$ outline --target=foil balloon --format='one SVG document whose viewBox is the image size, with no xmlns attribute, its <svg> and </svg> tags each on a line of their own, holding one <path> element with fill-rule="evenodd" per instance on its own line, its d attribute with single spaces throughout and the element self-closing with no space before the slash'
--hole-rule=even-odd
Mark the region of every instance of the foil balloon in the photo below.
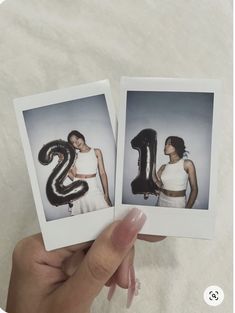
<svg viewBox="0 0 235 313">
<path fill-rule="evenodd" d="M 149 196 L 149 194 L 156 194 L 158 188 L 156 184 L 155 185 L 156 179 L 156 160 L 157 138 L 157 134 L 155 130 L 151 129 L 144 129 L 138 133 L 138 135 L 131 140 L 131 144 L 132 148 L 138 150 L 139 154 L 138 165 L 138 174 L 131 184 L 133 194 L 144 194 L 144 198 L 147 199 Z"/>
<path fill-rule="evenodd" d="M 72 201 L 76 200 L 82 196 L 87 192 L 89 188 L 87 182 L 80 180 L 78 180 L 66 186 L 63 184 L 69 170 L 73 164 L 76 156 L 75 150 L 72 145 L 65 141 L 61 140 L 54 140 L 44 145 L 39 152 L 38 157 L 39 162 L 44 165 L 50 164 L 55 156 L 63 155 L 63 160 L 59 161 L 55 168 L 53 170 L 47 181 L 46 187 L 46 191 L 47 197 L 49 201 L 52 205 L 57 206 L 69 203 L 72 207 Z"/>
</svg>

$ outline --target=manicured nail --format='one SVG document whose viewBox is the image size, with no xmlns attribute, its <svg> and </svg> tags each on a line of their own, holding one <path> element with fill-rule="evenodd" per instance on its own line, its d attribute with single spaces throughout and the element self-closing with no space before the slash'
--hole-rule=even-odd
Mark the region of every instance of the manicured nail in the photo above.
<svg viewBox="0 0 235 313">
<path fill-rule="evenodd" d="M 108 294 L 107 298 L 110 302 L 112 298 L 116 289 L 116 285 L 117 286 L 115 282 L 110 285 Z"/>
<path fill-rule="evenodd" d="M 139 279 L 137 277 L 136 280 L 136 284 L 135 291 L 135 295 L 136 297 L 139 293 L 140 288 L 141 290 L 141 284 Z"/>
<path fill-rule="evenodd" d="M 136 292 L 138 291 L 137 280 L 136 280 L 134 267 L 132 264 L 129 269 L 129 279 L 128 288 L 127 301 L 126 308 L 130 308 L 131 304 L 132 304 L 134 296 L 139 294 Z"/>
<path fill-rule="evenodd" d="M 143 212 L 136 208 L 133 208 L 125 217 L 115 228 L 111 237 L 112 241 L 113 242 L 115 246 L 117 246 L 121 248 L 126 248 L 134 239 L 142 228 L 146 220 L 146 216 Z"/>
</svg>

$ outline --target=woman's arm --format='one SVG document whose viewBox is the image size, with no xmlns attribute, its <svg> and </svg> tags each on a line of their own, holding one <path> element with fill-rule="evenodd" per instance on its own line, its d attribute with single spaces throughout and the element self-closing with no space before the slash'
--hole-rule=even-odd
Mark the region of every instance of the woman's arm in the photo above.
<svg viewBox="0 0 235 313">
<path fill-rule="evenodd" d="M 108 184 L 108 180 L 107 175 L 105 169 L 102 153 L 100 149 L 95 149 L 95 153 L 97 157 L 98 161 L 98 167 L 99 175 L 101 180 L 102 188 L 103 186 L 104 197 L 109 206 L 113 206 L 112 205 L 111 201 L 109 197 Z"/>
<path fill-rule="evenodd" d="M 198 186 L 197 181 L 196 170 L 194 164 L 191 160 L 185 160 L 184 165 L 185 170 L 188 174 L 191 191 L 186 205 L 186 208 L 192 208 L 194 204 L 198 194 Z"/>
<path fill-rule="evenodd" d="M 67 176 L 73 181 L 76 175 L 77 171 L 76 167 L 75 166 L 74 164 L 68 171 Z M 61 153 L 58 154 L 59 162 L 62 162 L 64 158 L 63 154 Z"/>
<path fill-rule="evenodd" d="M 163 186 L 161 179 L 161 175 L 165 168 L 165 165 L 162 165 L 159 169 L 156 174 L 156 182 L 155 182 L 158 187 L 161 188 L 162 188 L 162 184 Z"/>
<path fill-rule="evenodd" d="M 67 176 L 73 181 L 76 175 L 77 171 L 75 166 L 72 166 L 69 170 Z"/>
</svg>

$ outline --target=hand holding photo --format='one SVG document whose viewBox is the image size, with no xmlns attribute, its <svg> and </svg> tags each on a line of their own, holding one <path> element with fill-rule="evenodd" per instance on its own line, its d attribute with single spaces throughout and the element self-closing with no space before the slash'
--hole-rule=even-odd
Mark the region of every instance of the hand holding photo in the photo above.
<svg viewBox="0 0 235 313">
<path fill-rule="evenodd" d="M 142 231 L 143 234 L 205 238 L 211 238 L 213 234 L 215 209 L 216 181 L 217 164 L 216 135 L 218 131 L 218 102 L 219 82 L 215 80 L 157 79 L 159 78 L 123 78 L 121 84 L 121 106 L 119 118 L 118 143 L 115 214 L 117 218 L 132 207 L 136 206 L 143 210 L 147 216 L 147 222 Z"/>
</svg>

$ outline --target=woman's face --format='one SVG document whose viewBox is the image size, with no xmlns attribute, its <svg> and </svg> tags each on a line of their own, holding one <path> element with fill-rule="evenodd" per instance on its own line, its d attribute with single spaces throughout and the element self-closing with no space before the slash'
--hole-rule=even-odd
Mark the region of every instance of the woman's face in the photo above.
<svg viewBox="0 0 235 313">
<path fill-rule="evenodd" d="M 165 145 L 164 150 L 164 154 L 167 155 L 171 154 L 172 153 L 176 152 L 175 148 L 171 145 L 171 139 L 168 139 Z"/>
<path fill-rule="evenodd" d="M 83 139 L 81 138 L 79 138 L 74 135 L 70 137 L 70 142 L 73 146 L 75 149 L 81 149 L 81 148 L 85 143 Z"/>
</svg>

